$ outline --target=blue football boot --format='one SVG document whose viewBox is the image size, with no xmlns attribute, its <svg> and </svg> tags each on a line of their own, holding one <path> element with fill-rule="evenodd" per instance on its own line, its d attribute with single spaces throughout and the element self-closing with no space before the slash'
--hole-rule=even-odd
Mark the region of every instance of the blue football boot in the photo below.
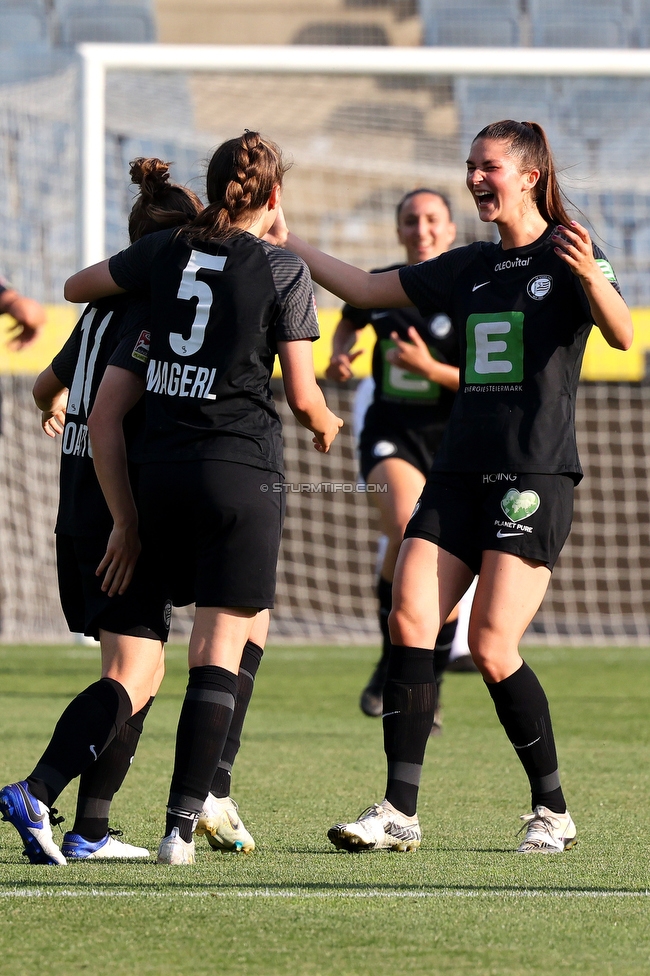
<svg viewBox="0 0 650 976">
<path fill-rule="evenodd" d="M 25 846 L 24 853 L 32 864 L 63 865 L 67 863 L 65 858 L 53 839 L 50 818 L 50 811 L 48 807 L 31 794 L 25 781 L 21 781 L 4 787 L 0 792 L 0 812 L 3 820 L 8 821 L 16 828 Z"/>
<path fill-rule="evenodd" d="M 96 841 L 89 840 L 74 832 L 65 832 L 61 851 L 68 860 L 82 860 L 93 859 L 97 860 L 116 859 L 135 859 L 146 858 L 151 855 L 147 849 L 130 845 L 117 839 L 121 832 L 116 830 L 109 830 L 106 836 Z"/>
</svg>

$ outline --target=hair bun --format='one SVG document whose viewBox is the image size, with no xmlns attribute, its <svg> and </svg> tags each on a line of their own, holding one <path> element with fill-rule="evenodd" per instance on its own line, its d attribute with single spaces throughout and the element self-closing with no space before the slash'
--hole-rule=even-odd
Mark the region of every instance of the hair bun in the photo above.
<svg viewBox="0 0 650 976">
<path fill-rule="evenodd" d="M 141 187 L 141 194 L 152 198 L 163 195 L 171 189 L 169 168 L 170 164 L 155 157 L 149 158 L 140 157 L 133 160 L 130 164 L 130 170 L 131 182 Z"/>
</svg>

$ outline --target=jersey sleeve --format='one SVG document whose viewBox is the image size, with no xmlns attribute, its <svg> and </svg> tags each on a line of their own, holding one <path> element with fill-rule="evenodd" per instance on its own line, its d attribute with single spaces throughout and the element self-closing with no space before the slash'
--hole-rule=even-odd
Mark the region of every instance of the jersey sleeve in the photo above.
<svg viewBox="0 0 650 976">
<path fill-rule="evenodd" d="M 480 244 L 473 244 L 444 253 L 438 257 L 418 264 L 402 267 L 399 272 L 401 284 L 408 297 L 423 316 L 429 316 L 440 311 L 449 312 L 455 281 L 464 269 L 475 257 Z"/>
<path fill-rule="evenodd" d="M 304 261 L 296 255 L 271 245 L 266 245 L 266 251 L 276 291 L 281 308 L 281 312 L 274 329 L 276 341 L 291 341 L 304 339 L 317 340 L 320 336 L 310 272 Z"/>
<path fill-rule="evenodd" d="M 150 329 L 150 306 L 148 302 L 142 301 L 134 301 L 125 314 L 117 344 L 108 364 L 130 371 L 143 378 L 146 376 L 149 356 L 151 334 Z"/>
<path fill-rule="evenodd" d="M 371 309 L 360 309 L 345 303 L 341 311 L 341 316 L 352 323 L 357 330 L 362 329 L 371 322 L 370 313 Z"/>
<path fill-rule="evenodd" d="M 81 326 L 84 318 L 87 313 L 89 306 L 84 312 L 64 345 L 60 351 L 54 358 L 51 364 L 52 370 L 59 381 L 67 388 L 71 386 L 79 353 L 81 334 Z"/>
<path fill-rule="evenodd" d="M 154 259 L 176 231 L 176 228 L 147 235 L 109 259 L 109 269 L 111 276 L 117 285 L 127 291 L 135 291 L 149 294 L 151 269 Z"/>
</svg>

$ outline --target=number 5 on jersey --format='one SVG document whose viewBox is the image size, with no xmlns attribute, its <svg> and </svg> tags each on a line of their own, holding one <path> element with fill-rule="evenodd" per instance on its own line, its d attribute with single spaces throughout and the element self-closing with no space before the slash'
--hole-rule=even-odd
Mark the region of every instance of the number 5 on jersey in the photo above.
<svg viewBox="0 0 650 976">
<path fill-rule="evenodd" d="M 216 256 L 193 249 L 183 273 L 177 297 L 182 300 L 198 299 L 190 336 L 186 339 L 181 333 L 170 333 L 169 342 L 172 349 L 178 356 L 189 357 L 198 352 L 204 342 L 205 332 L 214 298 L 212 290 L 206 282 L 197 279 L 196 275 L 200 270 L 222 271 L 226 262 L 226 256 Z"/>
<path fill-rule="evenodd" d="M 520 383 L 523 379 L 523 333 L 524 313 L 517 311 L 508 312 L 471 314 L 467 320 L 467 352 L 465 382 L 474 384 L 499 383 Z"/>
</svg>

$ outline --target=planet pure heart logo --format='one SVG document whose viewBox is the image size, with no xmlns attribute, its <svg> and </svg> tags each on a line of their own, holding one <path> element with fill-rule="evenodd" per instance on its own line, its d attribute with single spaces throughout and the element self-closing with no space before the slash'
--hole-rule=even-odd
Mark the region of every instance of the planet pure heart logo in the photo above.
<svg viewBox="0 0 650 976">
<path fill-rule="evenodd" d="M 532 490 L 526 490 L 520 493 L 517 489 L 511 488 L 506 493 L 501 501 L 501 507 L 506 516 L 513 522 L 517 522 L 532 516 L 538 509 L 540 505 L 540 499 L 537 493 Z"/>
</svg>

